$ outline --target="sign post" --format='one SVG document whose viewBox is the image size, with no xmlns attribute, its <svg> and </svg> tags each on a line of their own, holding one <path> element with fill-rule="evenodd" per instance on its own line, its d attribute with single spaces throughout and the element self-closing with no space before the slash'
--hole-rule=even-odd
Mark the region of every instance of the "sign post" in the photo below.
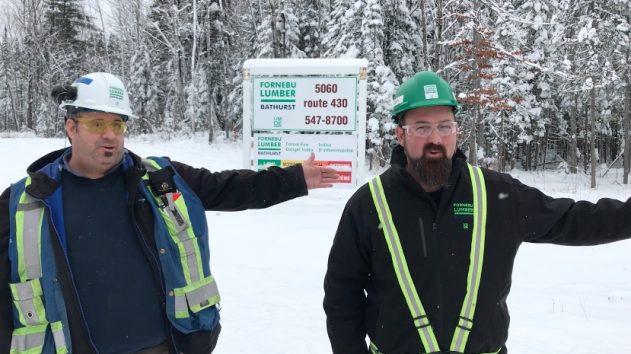
<svg viewBox="0 0 631 354">
<path fill-rule="evenodd" d="M 352 188 L 364 183 L 365 158 L 366 92 L 366 70 L 368 63 L 366 59 L 254 59 L 244 63 L 243 101 L 243 124 L 244 164 L 245 168 L 264 169 L 270 166 L 286 166 L 302 162 L 313 151 L 316 156 L 316 164 L 330 166 L 340 172 L 340 181 L 334 186 Z"/>
</svg>

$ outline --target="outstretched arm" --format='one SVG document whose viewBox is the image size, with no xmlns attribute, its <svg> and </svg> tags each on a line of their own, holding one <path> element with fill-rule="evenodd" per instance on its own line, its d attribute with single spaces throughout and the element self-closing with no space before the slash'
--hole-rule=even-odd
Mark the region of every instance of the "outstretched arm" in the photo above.
<svg viewBox="0 0 631 354">
<path fill-rule="evenodd" d="M 308 190 L 309 189 L 333 187 L 333 183 L 337 182 L 339 176 L 335 170 L 331 168 L 327 167 L 318 166 L 314 165 L 315 155 L 312 151 L 309 158 L 302 163 L 303 172 Z"/>
</svg>

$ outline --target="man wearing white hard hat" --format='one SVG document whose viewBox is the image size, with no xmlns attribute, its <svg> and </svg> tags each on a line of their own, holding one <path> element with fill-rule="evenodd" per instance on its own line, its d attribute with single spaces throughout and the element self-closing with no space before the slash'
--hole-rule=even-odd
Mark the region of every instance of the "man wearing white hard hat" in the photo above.
<svg viewBox="0 0 631 354">
<path fill-rule="evenodd" d="M 134 119 L 126 89 L 120 79 L 109 73 L 92 73 L 81 77 L 72 84 L 53 88 L 52 96 L 65 112 L 65 126 L 71 147 L 49 153 L 33 163 L 27 170 L 29 176 L 8 187 L 0 197 L 0 353 L 46 353 L 103 354 L 118 353 L 165 354 L 169 353 L 204 354 L 213 352 L 220 330 L 218 307 L 220 299 L 216 281 L 210 271 L 206 210 L 231 211 L 266 207 L 305 195 L 308 189 L 328 187 L 338 179 L 335 170 L 314 166 L 312 154 L 303 164 L 282 169 L 273 167 L 265 171 L 238 170 L 215 172 L 158 157 L 142 158 L 123 148 L 128 119 Z"/>
</svg>

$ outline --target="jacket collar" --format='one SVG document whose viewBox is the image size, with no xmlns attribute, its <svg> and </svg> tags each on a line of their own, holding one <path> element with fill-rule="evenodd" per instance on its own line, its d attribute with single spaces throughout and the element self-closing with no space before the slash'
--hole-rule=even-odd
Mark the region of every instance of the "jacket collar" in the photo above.
<svg viewBox="0 0 631 354">
<path fill-rule="evenodd" d="M 61 172 L 64 168 L 64 155 L 69 153 L 70 147 L 51 152 L 43 156 L 34 162 L 27 168 L 27 172 L 31 179 L 31 184 L 26 188 L 28 193 L 34 197 L 42 199 L 52 194 L 59 187 L 61 178 Z M 119 167 L 126 173 L 138 178 L 144 174 L 144 169 L 142 166 L 140 157 L 129 150 L 124 150 L 123 159 Z"/>
</svg>

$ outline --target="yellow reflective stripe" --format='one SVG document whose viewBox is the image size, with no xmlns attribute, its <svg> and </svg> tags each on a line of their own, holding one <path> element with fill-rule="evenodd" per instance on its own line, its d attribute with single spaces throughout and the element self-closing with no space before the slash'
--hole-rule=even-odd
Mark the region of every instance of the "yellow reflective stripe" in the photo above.
<svg viewBox="0 0 631 354">
<path fill-rule="evenodd" d="M 31 279 L 39 278 L 42 276 L 41 263 L 41 228 L 43 221 L 44 209 L 40 202 L 31 197 L 25 191 L 21 194 L 15 216 L 16 226 L 16 246 L 18 258 L 18 275 L 21 282 Z M 25 181 L 25 188 L 30 184 L 31 180 L 28 176 Z"/>
<path fill-rule="evenodd" d="M 203 276 L 203 270 L 200 249 L 196 238 L 190 225 L 190 220 L 187 207 L 182 194 L 178 199 L 172 202 L 177 213 L 183 218 L 187 225 L 185 229 L 178 232 L 177 227 L 174 221 L 175 217 L 172 210 L 167 206 L 160 212 L 165 212 L 168 217 L 167 225 L 171 236 L 173 240 L 178 246 L 179 250 L 187 284 L 191 284 L 200 280 Z M 172 196 L 167 197 L 172 199 Z"/>
<path fill-rule="evenodd" d="M 63 330 L 63 323 L 60 321 L 51 323 L 51 328 L 55 345 L 56 350 L 56 354 L 64 354 L 68 353 L 68 351 L 64 333 Z"/>
<path fill-rule="evenodd" d="M 17 310 L 20 323 L 25 326 L 29 326 L 38 325 L 43 323 L 47 323 L 46 314 L 42 299 L 43 293 L 39 279 L 36 279 L 22 283 L 9 284 L 13 298 L 13 302 Z"/>
<path fill-rule="evenodd" d="M 384 354 L 380 352 L 375 344 L 371 341 L 369 347 L 371 354 Z"/>
<path fill-rule="evenodd" d="M 467 164 L 469 171 L 473 193 L 474 217 L 470 256 L 470 263 L 467 280 L 467 290 L 450 348 L 451 352 L 464 353 L 469 334 L 473 327 L 473 319 L 476 307 L 483 265 L 486 235 L 487 201 L 485 182 L 481 169 Z M 392 259 L 398 281 L 426 352 L 438 352 L 439 348 L 431 326 L 411 278 L 399 238 L 382 185 L 380 177 L 378 176 L 369 182 L 370 191 L 373 199 Z M 379 353 L 375 345 L 371 343 L 371 352 Z"/>
<path fill-rule="evenodd" d="M 174 289 L 176 313 L 176 318 L 185 318 L 189 317 L 189 309 L 194 313 L 196 313 L 219 303 L 220 297 L 216 283 L 213 276 L 211 275 L 193 284 L 180 288 Z"/>
<path fill-rule="evenodd" d="M 371 341 L 369 346 L 370 352 L 372 354 L 385 354 L 380 351 L 379 351 L 377 346 Z M 492 352 L 478 353 L 479 354 L 497 354 L 503 349 L 503 345 L 501 348 L 496 351 Z"/>
<path fill-rule="evenodd" d="M 405 298 L 406 302 L 414 320 L 414 323 L 424 347 L 427 352 L 435 352 L 439 351 L 439 346 L 432 328 L 411 277 L 405 256 L 403 252 L 398 233 L 394 224 L 388 203 L 379 176 L 369 182 L 370 190 L 391 256 L 398 282 Z"/>
<path fill-rule="evenodd" d="M 41 296 L 43 293 L 39 279 L 34 279 L 21 283 L 11 283 L 9 284 L 14 300 L 28 300 L 38 296 Z"/>
<path fill-rule="evenodd" d="M 474 220 L 472 232 L 472 241 L 470 253 L 470 263 L 467 280 L 467 290 L 460 314 L 460 317 L 453 336 L 450 348 L 451 351 L 462 353 L 464 352 L 469 335 L 473 327 L 473 319 L 476 308 L 484 258 L 487 208 L 487 198 L 484 177 L 480 168 L 467 164 L 470 176 L 473 193 L 474 216 Z"/>
<path fill-rule="evenodd" d="M 210 276 L 201 280 L 198 285 L 186 293 L 186 297 L 190 307 L 193 312 L 196 313 L 204 309 L 212 306 L 218 303 L 220 299 L 218 288 L 213 276 Z"/>
<path fill-rule="evenodd" d="M 30 326 L 14 329 L 11 342 L 10 354 L 38 354 L 42 353 L 44 344 L 46 331 L 47 329 L 48 323 L 47 323 L 36 326 Z"/>
<path fill-rule="evenodd" d="M 179 319 L 180 318 L 187 318 L 189 317 L 189 313 L 188 304 L 187 305 L 185 294 L 184 294 L 175 295 L 174 301 L 175 303 L 175 317 Z"/>
<path fill-rule="evenodd" d="M 192 228 L 187 207 L 183 195 L 174 201 L 171 193 L 167 194 L 168 202 L 166 206 L 162 199 L 151 192 L 160 208 L 159 209 L 162 218 L 165 222 L 169 234 L 172 240 L 177 247 L 180 256 L 180 260 L 186 284 L 190 285 L 202 279 L 204 275 L 201 254 L 197 240 Z M 143 159 L 143 165 L 150 171 L 156 171 L 162 168 L 157 162 L 150 159 Z M 176 298 L 176 318 L 178 313 L 183 316 L 188 316 L 188 311 L 180 310 L 181 306 L 181 301 Z M 141 177 L 145 180 L 149 180 L 148 173 Z M 183 223 L 178 222 L 179 218 L 183 218 Z M 182 224 L 186 227 L 178 227 L 178 224 Z"/>
</svg>

